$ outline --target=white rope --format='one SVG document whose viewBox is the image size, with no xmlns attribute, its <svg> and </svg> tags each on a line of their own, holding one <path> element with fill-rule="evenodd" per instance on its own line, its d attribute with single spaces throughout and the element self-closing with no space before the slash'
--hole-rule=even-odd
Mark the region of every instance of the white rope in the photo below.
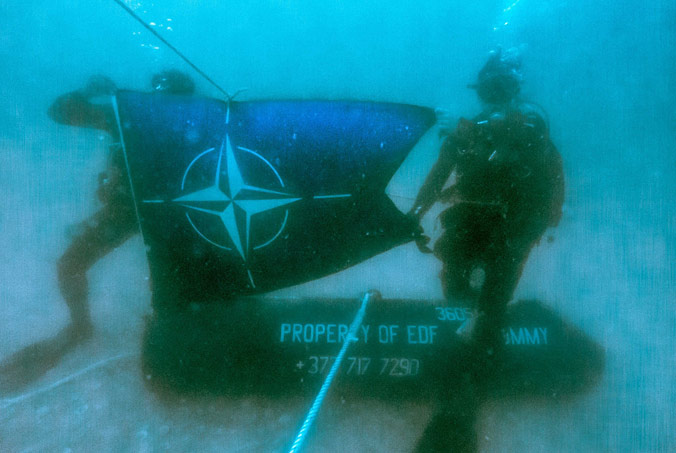
<svg viewBox="0 0 676 453">
<path fill-rule="evenodd" d="M 325 397 L 334 378 L 337 373 L 343 359 L 350 344 L 356 340 L 356 334 L 363 320 L 369 299 L 376 293 L 371 290 L 364 295 L 361 306 L 354 319 L 349 329 L 348 334 L 338 355 L 310 409 L 302 426 L 299 431 L 291 448 L 289 453 L 296 453 L 300 450 L 308 432 L 318 414 Z"/>
<path fill-rule="evenodd" d="M 13 398 L 9 398 L 0 400 L 0 408 L 4 409 L 20 402 L 31 398 L 40 394 L 48 392 L 77 378 L 91 371 L 109 364 L 113 362 L 128 358 L 134 358 L 138 357 L 138 353 L 128 353 L 126 354 L 122 354 L 102 360 L 46 386 Z"/>
</svg>

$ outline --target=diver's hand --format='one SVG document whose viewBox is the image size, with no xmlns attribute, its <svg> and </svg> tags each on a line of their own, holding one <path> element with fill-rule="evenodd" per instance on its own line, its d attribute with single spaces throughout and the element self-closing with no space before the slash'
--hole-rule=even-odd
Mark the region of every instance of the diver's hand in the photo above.
<svg viewBox="0 0 676 453">
<path fill-rule="evenodd" d="M 420 252 L 425 254 L 429 254 L 433 253 L 432 249 L 428 246 L 430 239 L 429 237 L 423 234 L 421 234 L 416 237 L 415 241 L 418 248 Z"/>
<path fill-rule="evenodd" d="M 430 241 L 430 238 L 424 234 L 424 230 L 420 224 L 421 217 L 422 211 L 419 209 L 414 209 L 407 213 L 407 215 L 417 226 L 413 234 L 416 244 L 418 248 L 421 252 L 426 254 L 433 253 L 431 249 L 427 246 Z"/>
<path fill-rule="evenodd" d="M 115 83 L 109 78 L 103 75 L 95 75 L 90 77 L 85 88 L 81 92 L 85 97 L 90 98 L 102 96 L 113 96 L 117 90 Z"/>
</svg>

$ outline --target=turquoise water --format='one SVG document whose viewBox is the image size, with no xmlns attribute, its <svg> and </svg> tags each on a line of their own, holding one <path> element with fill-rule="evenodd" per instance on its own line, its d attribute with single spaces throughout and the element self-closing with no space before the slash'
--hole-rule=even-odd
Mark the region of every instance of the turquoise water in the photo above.
<svg viewBox="0 0 676 453">
<path fill-rule="evenodd" d="M 479 429 L 481 451 L 676 451 L 676 314 L 675 191 L 676 9 L 671 2 L 534 2 L 363 2 L 262 0 L 222 2 L 130 2 L 126 3 L 229 92 L 247 88 L 237 99 L 294 98 L 353 99 L 400 102 L 445 108 L 457 117 L 475 115 L 480 108 L 473 91 L 467 89 L 493 46 L 521 46 L 524 60 L 524 96 L 541 104 L 550 116 L 552 138 L 563 156 L 567 182 L 564 216 L 553 241 L 534 249 L 515 296 L 540 298 L 607 348 L 607 366 L 602 382 L 589 393 L 555 405 L 524 401 L 491 403 L 481 410 Z M 33 2 L 0 5 L 0 81 L 0 188 L 4 195 L 0 211 L 0 358 L 55 332 L 67 322 L 67 312 L 57 288 L 55 264 L 67 246 L 70 226 L 97 212 L 96 177 L 105 164 L 108 139 L 99 132 L 59 126 L 50 121 L 45 111 L 57 95 L 80 88 L 92 74 L 107 74 L 121 87 L 146 91 L 152 74 L 168 67 L 191 69 L 111 1 Z M 266 451 L 287 444 L 307 406 L 301 400 L 289 408 L 272 402 L 254 400 L 182 402 L 166 407 L 144 389 L 133 358 L 0 410 L 0 451 L 88 451 L 95 445 L 104 451 Z M 89 275 L 95 338 L 69 355 L 34 387 L 47 385 L 97 361 L 139 350 L 144 315 L 150 312 L 147 267 L 141 238 L 136 237 L 97 264 Z M 365 400 L 328 408 L 311 441 L 316 451 L 409 451 L 432 410 L 421 402 L 395 406 Z M 437 259 L 420 255 L 410 243 L 331 277 L 276 293 L 285 296 L 354 296 L 373 286 L 386 296 L 440 298 Z M 435 158 L 439 143 L 434 130 L 419 143 L 387 190 L 401 209 L 406 211 Z M 201 94 L 218 97 L 220 92 L 192 72 Z M 432 236 L 440 233 L 434 214 L 423 225 Z"/>
</svg>

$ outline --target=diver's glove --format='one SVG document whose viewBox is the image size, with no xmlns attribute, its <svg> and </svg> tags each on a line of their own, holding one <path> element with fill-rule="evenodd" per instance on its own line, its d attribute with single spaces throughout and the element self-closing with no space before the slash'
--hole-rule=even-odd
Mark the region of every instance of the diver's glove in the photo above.
<svg viewBox="0 0 676 453">
<path fill-rule="evenodd" d="M 422 228 L 420 228 L 420 234 L 416 235 L 416 237 L 415 241 L 418 248 L 420 252 L 425 254 L 429 254 L 433 253 L 432 249 L 428 246 L 430 239 L 429 237 L 422 233 Z"/>
<path fill-rule="evenodd" d="M 115 83 L 109 78 L 103 75 L 95 75 L 90 77 L 85 88 L 80 92 L 88 99 L 101 96 L 113 96 L 117 90 Z"/>
</svg>

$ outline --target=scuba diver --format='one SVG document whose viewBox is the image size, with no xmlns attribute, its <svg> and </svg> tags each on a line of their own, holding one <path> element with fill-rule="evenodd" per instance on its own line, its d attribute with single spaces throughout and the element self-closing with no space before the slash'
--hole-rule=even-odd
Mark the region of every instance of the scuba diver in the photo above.
<svg viewBox="0 0 676 453">
<path fill-rule="evenodd" d="M 502 335 L 506 307 L 512 298 L 530 252 L 548 228 L 557 226 L 561 218 L 564 195 L 564 177 L 561 157 L 549 137 L 548 125 L 540 108 L 519 98 L 521 79 L 521 60 L 516 48 L 503 52 L 494 50 L 478 74 L 477 83 L 468 87 L 475 89 L 484 109 L 472 120 L 461 118 L 456 127 L 443 141 L 438 159 L 420 190 L 409 215 L 419 222 L 437 201 L 451 204 L 439 217 L 444 232 L 434 245 L 433 253 L 444 263 L 440 276 L 445 299 L 467 301 L 475 310 L 465 371 L 457 373 L 465 390 L 451 395 L 441 394 L 442 408 L 432 419 L 418 445 L 418 451 L 476 451 L 475 413 L 481 393 L 481 383 L 498 369 L 499 352 L 504 343 Z M 423 236 L 417 240 L 418 248 L 425 253 L 433 252 L 426 246 L 430 238 Z M 449 188 L 444 187 L 452 173 L 456 175 Z M 445 129 L 441 120 L 441 132 Z"/>
<path fill-rule="evenodd" d="M 0 390 L 10 391 L 31 382 L 57 363 L 59 358 L 74 346 L 92 336 L 92 325 L 88 301 L 87 271 L 99 260 L 139 231 L 113 105 L 110 100 L 117 90 L 116 86 L 108 77 L 97 75 L 91 77 L 83 89 L 60 96 L 53 103 L 48 110 L 49 117 L 58 123 L 73 126 L 92 128 L 107 132 L 112 138 L 107 169 L 99 175 L 99 185 L 97 195 L 103 206 L 95 215 L 80 224 L 71 243 L 57 264 L 59 288 L 69 308 L 71 323 L 54 337 L 24 348 L 0 364 Z M 151 82 L 152 92 L 180 95 L 193 95 L 195 87 L 194 81 L 187 75 L 177 70 L 166 70 L 153 76 Z"/>
<path fill-rule="evenodd" d="M 489 60 L 479 72 L 477 83 L 473 85 L 485 109 L 472 120 L 461 118 L 455 130 L 443 141 L 438 159 L 419 192 L 409 215 L 420 221 L 435 202 L 439 201 L 452 204 L 439 216 L 444 232 L 434 247 L 434 253 L 444 264 L 440 275 L 445 298 L 475 301 L 478 314 L 474 340 L 495 347 L 506 306 L 512 297 L 531 249 L 536 245 L 547 228 L 556 226 L 561 218 L 564 193 L 564 181 L 561 157 L 549 137 L 547 124 L 537 106 L 521 101 L 518 97 L 521 79 L 519 55 L 513 50 L 503 53 L 499 50 L 491 53 Z M 448 188 L 444 188 L 446 182 L 455 170 L 455 183 Z M 428 237 L 418 240 L 419 247 L 426 252 Z"/>
<path fill-rule="evenodd" d="M 96 194 L 104 207 L 81 225 L 80 231 L 58 262 L 58 279 L 61 292 L 69 308 L 74 332 L 78 336 L 89 337 L 92 328 L 88 305 L 88 288 L 86 273 L 97 261 L 138 232 L 137 221 L 114 112 L 111 103 L 93 103 L 98 98 L 115 95 L 116 89 L 115 84 L 105 76 L 93 76 L 84 89 L 58 97 L 48 111 L 50 118 L 61 124 L 99 129 L 109 133 L 114 142 L 110 147 L 108 169 L 99 175 L 99 187 Z M 176 70 L 167 70 L 153 76 L 151 85 L 154 92 L 180 95 L 193 95 L 195 85 L 190 77 Z"/>
</svg>

